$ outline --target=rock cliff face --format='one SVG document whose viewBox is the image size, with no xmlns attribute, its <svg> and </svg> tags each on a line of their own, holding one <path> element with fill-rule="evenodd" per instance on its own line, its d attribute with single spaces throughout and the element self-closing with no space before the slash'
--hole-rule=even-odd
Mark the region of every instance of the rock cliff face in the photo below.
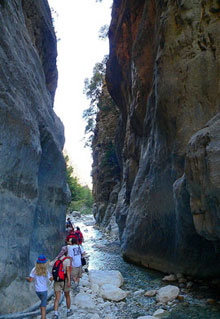
<svg viewBox="0 0 220 319">
<path fill-rule="evenodd" d="M 107 72 L 107 82 L 109 91 L 120 111 L 120 123 L 117 130 L 116 148 L 122 172 L 121 185 L 115 212 L 120 232 L 121 246 L 124 258 L 138 264 L 165 272 L 179 272 L 200 277 L 220 276 L 220 157 L 219 86 L 220 46 L 218 31 L 218 21 L 220 10 L 218 1 L 210 0 L 206 1 L 172 0 L 161 1 L 151 0 L 115 0 L 113 5 L 112 20 L 109 33 L 110 41 L 110 56 Z"/>
<path fill-rule="evenodd" d="M 102 95 L 100 98 L 99 104 L 100 108 L 96 120 L 96 126 L 92 145 L 93 153 L 93 166 L 92 170 L 93 186 L 93 193 L 95 204 L 93 209 L 93 213 L 97 223 L 105 227 L 109 224 L 116 207 L 117 199 L 117 195 L 120 188 L 120 169 L 116 154 L 115 145 L 115 132 L 118 121 L 119 113 L 109 94 L 105 85 L 102 90 Z"/>
<path fill-rule="evenodd" d="M 50 258 L 54 257 L 63 239 L 64 234 L 65 210 L 68 199 L 68 195 L 65 177 L 65 162 L 62 155 L 64 140 L 63 125 L 53 110 L 53 101 L 57 80 L 56 57 L 56 38 L 53 29 L 50 10 L 46 0 L 16 0 L 10 1 L 0 0 L 0 128 L 0 212 L 1 216 L 0 231 L 0 251 L 1 255 L 0 266 L 0 297 L 1 301 L 0 313 L 12 312 L 24 308 L 35 300 L 34 291 L 24 280 L 33 266 L 38 255 L 44 253 Z"/>
</svg>

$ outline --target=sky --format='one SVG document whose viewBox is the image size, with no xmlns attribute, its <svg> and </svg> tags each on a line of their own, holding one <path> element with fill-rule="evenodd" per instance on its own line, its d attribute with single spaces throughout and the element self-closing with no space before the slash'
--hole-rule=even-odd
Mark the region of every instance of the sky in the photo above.
<svg viewBox="0 0 220 319">
<path fill-rule="evenodd" d="M 85 78 L 91 78 L 94 66 L 97 62 L 101 62 L 105 54 L 109 54 L 109 49 L 108 40 L 103 41 L 98 38 L 98 34 L 101 27 L 106 24 L 110 25 L 112 0 L 104 0 L 100 3 L 93 0 L 48 0 L 50 7 L 52 8 L 55 28 L 58 40 L 58 57 L 57 61 L 58 71 L 58 85 L 55 98 L 54 110 L 63 122 L 65 131 L 65 144 L 64 148 L 67 152 L 70 158 L 75 173 L 79 179 L 82 186 L 86 184 L 92 188 L 91 170 L 92 160 L 90 148 L 84 148 L 84 132 L 86 124 L 82 118 L 83 110 L 89 107 L 89 101 L 83 93 Z"/>
</svg>

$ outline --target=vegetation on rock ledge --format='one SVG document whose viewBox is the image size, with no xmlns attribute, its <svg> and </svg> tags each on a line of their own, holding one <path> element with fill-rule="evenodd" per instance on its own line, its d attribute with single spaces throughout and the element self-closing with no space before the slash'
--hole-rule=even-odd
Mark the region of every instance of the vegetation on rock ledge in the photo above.
<svg viewBox="0 0 220 319">
<path fill-rule="evenodd" d="M 90 213 L 92 208 L 93 202 L 93 200 L 92 193 L 88 186 L 84 186 L 80 185 L 78 178 L 74 175 L 74 170 L 72 166 L 70 165 L 68 156 L 65 156 L 66 166 L 66 171 L 67 181 L 71 194 L 71 201 L 68 207 L 68 211 L 72 211 L 77 210 L 75 211 L 80 211 L 83 213 Z"/>
</svg>

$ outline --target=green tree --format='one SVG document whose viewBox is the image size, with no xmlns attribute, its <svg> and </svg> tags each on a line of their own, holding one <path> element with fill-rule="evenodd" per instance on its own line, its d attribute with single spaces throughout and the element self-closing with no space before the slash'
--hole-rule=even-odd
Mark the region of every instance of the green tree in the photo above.
<svg viewBox="0 0 220 319">
<path fill-rule="evenodd" d="M 92 193 L 88 186 L 82 186 L 79 182 L 78 178 L 74 175 L 74 170 L 72 166 L 70 165 L 68 156 L 65 156 L 66 166 L 66 171 L 67 181 L 71 194 L 71 201 L 69 205 L 68 210 L 72 211 L 73 210 L 78 210 L 84 212 L 91 212 L 91 209 L 93 204 L 93 200 Z"/>
<path fill-rule="evenodd" d="M 108 58 L 107 54 L 102 61 L 103 62 L 96 63 L 93 69 L 93 75 L 91 79 L 86 78 L 84 84 L 84 91 L 83 91 L 86 96 L 90 101 L 89 107 L 83 111 L 83 117 L 86 122 L 85 131 L 85 146 L 91 147 L 96 125 L 96 118 L 97 114 L 100 109 L 107 112 L 114 104 L 112 99 L 107 89 L 105 78 L 106 72 L 106 65 Z"/>
<path fill-rule="evenodd" d="M 99 31 L 99 36 L 98 34 L 99 39 L 104 40 L 106 40 L 108 36 L 109 30 L 109 25 L 106 24 L 102 26 Z"/>
</svg>

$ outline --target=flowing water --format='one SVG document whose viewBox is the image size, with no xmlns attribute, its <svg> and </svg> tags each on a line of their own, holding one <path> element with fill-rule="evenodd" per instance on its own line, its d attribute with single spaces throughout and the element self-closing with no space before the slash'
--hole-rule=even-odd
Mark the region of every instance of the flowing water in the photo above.
<svg viewBox="0 0 220 319">
<path fill-rule="evenodd" d="M 84 223 L 80 222 L 76 224 L 80 226 L 85 238 L 85 241 L 83 245 L 87 253 L 90 255 L 89 260 L 89 269 L 110 270 L 119 270 L 123 275 L 125 282 L 122 288 L 124 290 L 129 290 L 130 292 L 120 313 L 116 318 L 125 319 L 134 319 L 140 316 L 152 315 L 157 309 L 162 308 L 168 310 L 168 314 L 166 318 L 175 319 L 220 319 L 220 299 L 216 290 L 212 290 L 206 286 L 194 286 L 189 292 L 181 293 L 184 297 L 183 301 L 177 301 L 164 306 L 156 304 L 155 297 L 149 298 L 144 296 L 144 292 L 152 289 L 158 289 L 167 284 L 162 281 L 164 274 L 159 272 L 136 266 L 135 266 L 124 261 L 120 254 L 119 242 L 109 242 L 101 232 L 91 226 L 87 226 Z M 207 299 L 215 299 L 214 304 L 207 304 Z M 145 291 L 141 293 L 134 293 L 141 289 Z"/>
</svg>

